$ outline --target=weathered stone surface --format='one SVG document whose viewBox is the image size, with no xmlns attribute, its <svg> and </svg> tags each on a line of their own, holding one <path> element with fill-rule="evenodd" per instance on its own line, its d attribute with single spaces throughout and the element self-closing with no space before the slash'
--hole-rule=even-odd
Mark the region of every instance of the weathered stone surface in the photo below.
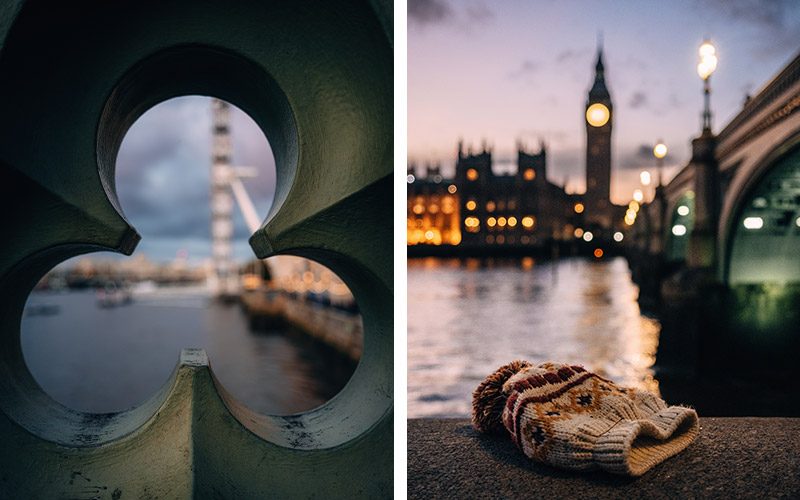
<svg viewBox="0 0 800 500">
<path fill-rule="evenodd" d="M 529 459 L 507 438 L 485 436 L 477 432 L 468 419 L 408 419 L 408 497 L 412 499 L 467 498 L 496 499 L 568 498 L 573 499 L 638 499 L 746 498 L 759 499 L 800 498 L 800 418 L 701 418 L 700 437 L 684 451 L 657 466 L 639 478 L 630 478 L 601 472 L 577 473 L 541 465 Z"/>
</svg>

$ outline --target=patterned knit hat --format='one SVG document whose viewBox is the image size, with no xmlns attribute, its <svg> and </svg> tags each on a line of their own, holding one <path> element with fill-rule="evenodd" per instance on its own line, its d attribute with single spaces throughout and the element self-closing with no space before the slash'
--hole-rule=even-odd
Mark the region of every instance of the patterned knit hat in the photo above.
<svg viewBox="0 0 800 500">
<path fill-rule="evenodd" d="M 516 361 L 498 369 L 479 385 L 473 396 L 473 425 L 483 433 L 497 433 L 505 427 L 519 448 L 529 457 L 544 463 L 573 470 L 603 469 L 614 473 L 637 476 L 682 450 L 695 439 L 698 433 L 698 417 L 693 409 L 677 406 L 667 406 L 663 400 L 650 393 L 635 389 L 618 387 L 613 383 L 578 366 L 550 363 L 534 366 L 524 361 Z"/>
</svg>

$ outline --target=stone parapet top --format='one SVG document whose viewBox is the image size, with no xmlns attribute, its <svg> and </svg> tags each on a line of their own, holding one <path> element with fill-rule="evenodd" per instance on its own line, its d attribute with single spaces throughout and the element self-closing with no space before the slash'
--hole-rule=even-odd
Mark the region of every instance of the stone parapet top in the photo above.
<svg viewBox="0 0 800 500">
<path fill-rule="evenodd" d="M 475 430 L 468 419 L 408 419 L 408 499 L 461 499 L 465 498 L 502 499 L 552 498 L 591 499 L 776 498 L 800 498 L 800 418 L 700 418 L 700 437 L 684 451 L 657 466 L 639 478 L 630 478 L 602 472 L 577 473 L 541 465 L 527 458 L 508 438 L 484 436 Z"/>
</svg>

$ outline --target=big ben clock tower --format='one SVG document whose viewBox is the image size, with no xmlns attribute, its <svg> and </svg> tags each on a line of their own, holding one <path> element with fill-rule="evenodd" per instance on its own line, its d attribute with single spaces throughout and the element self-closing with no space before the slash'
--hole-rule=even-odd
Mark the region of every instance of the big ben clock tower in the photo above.
<svg viewBox="0 0 800 500">
<path fill-rule="evenodd" d="M 608 90 L 605 83 L 602 47 L 599 45 L 594 84 L 588 94 L 585 117 L 587 134 L 586 169 L 585 220 L 590 223 L 595 223 L 605 228 L 611 228 L 610 178 L 611 170 L 611 135 L 613 119 L 613 108 Z"/>
</svg>

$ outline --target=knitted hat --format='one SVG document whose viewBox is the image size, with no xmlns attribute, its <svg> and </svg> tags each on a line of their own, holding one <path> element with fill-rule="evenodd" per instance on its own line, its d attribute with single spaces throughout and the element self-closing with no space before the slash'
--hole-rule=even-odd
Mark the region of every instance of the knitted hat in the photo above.
<svg viewBox="0 0 800 500">
<path fill-rule="evenodd" d="M 693 409 L 677 406 L 667 406 L 663 400 L 650 393 L 635 389 L 618 387 L 612 382 L 587 371 L 583 367 L 552 363 L 534 366 L 524 361 L 516 361 L 500 368 L 484 380 L 473 394 L 473 425 L 483 433 L 498 433 L 504 426 L 518 447 L 529 457 L 544 463 L 573 470 L 603 469 L 614 473 L 637 476 L 682 450 L 695 439 L 698 433 L 698 417 Z"/>
</svg>

